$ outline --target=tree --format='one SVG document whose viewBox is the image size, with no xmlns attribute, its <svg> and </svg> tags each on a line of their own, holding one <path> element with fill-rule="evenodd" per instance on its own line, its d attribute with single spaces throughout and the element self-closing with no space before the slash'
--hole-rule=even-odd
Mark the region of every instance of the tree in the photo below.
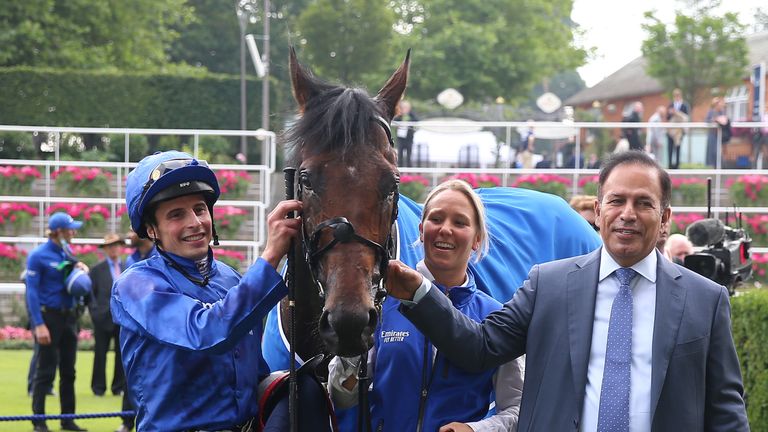
<svg viewBox="0 0 768 432">
<path fill-rule="evenodd" d="M 373 83 L 385 69 L 390 69 L 390 48 L 392 40 L 396 35 L 393 29 L 396 17 L 387 4 L 378 0 L 318 0 L 307 7 L 299 16 L 297 40 L 302 47 L 302 61 L 308 64 L 317 75 L 350 84 L 360 84 Z"/>
<path fill-rule="evenodd" d="M 500 96 L 512 102 L 527 97 L 533 85 L 556 72 L 575 68 L 583 63 L 586 51 L 574 46 L 574 25 L 570 20 L 572 0 L 427 0 L 419 1 L 399 0 L 393 2 L 399 14 L 397 29 L 405 33 L 404 44 L 413 48 L 414 54 L 409 94 L 422 98 L 433 98 L 446 87 L 457 88 L 467 99 L 488 102 Z"/>
<path fill-rule="evenodd" d="M 643 28 L 649 35 L 642 45 L 642 52 L 648 63 L 646 71 L 651 76 L 657 79 L 670 91 L 679 87 L 692 106 L 708 97 L 712 88 L 723 89 L 741 82 L 746 70 L 748 49 L 743 34 L 746 27 L 740 23 L 736 14 L 727 13 L 720 17 L 714 15 L 712 9 L 717 6 L 718 1 L 702 6 L 695 5 L 692 12 L 677 11 L 673 27 L 669 27 L 663 23 L 651 12 L 646 12 L 645 16 L 650 22 L 643 24 Z"/>
<path fill-rule="evenodd" d="M 191 18 L 190 11 L 183 0 L 77 0 L 60 1 L 52 0 L 5 0 L 0 3 L 0 66 L 40 66 L 61 68 L 88 69 L 153 70 L 168 64 L 167 51 L 169 44 L 179 36 L 179 30 Z"/>
</svg>

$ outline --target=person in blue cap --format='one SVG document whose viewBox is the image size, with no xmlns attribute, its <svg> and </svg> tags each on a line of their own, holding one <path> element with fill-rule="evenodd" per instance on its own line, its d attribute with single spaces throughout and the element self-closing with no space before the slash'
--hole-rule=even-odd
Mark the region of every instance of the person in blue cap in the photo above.
<svg viewBox="0 0 768 432">
<path fill-rule="evenodd" d="M 268 240 L 261 255 L 242 276 L 229 266 L 215 259 L 209 242 L 219 243 L 212 218 L 213 207 L 220 194 L 219 184 L 213 172 L 205 162 L 179 151 L 168 151 L 145 157 L 127 177 L 126 202 L 132 228 L 138 236 L 152 240 L 158 253 L 134 264 L 121 274 L 113 287 L 111 309 L 114 321 L 121 327 L 120 336 L 121 353 L 130 395 L 137 414 L 136 425 L 138 430 L 180 431 L 247 431 L 258 411 L 257 390 L 259 381 L 270 373 L 261 354 L 260 343 L 265 315 L 288 291 L 276 268 L 300 230 L 300 219 L 287 219 L 288 213 L 301 210 L 301 203 L 294 200 L 280 202 L 268 216 Z"/>
<path fill-rule="evenodd" d="M 39 351 L 32 388 L 32 410 L 34 414 L 45 414 L 45 400 L 47 391 L 52 387 L 58 365 L 60 373 L 59 394 L 62 414 L 73 414 L 75 410 L 75 395 L 74 388 L 78 330 L 76 306 L 79 298 L 89 294 L 91 281 L 87 277 L 88 267 L 73 256 L 69 244 L 82 224 L 67 213 L 57 212 L 49 217 L 48 241 L 34 249 L 28 256 L 26 271 L 26 295 L 34 337 L 39 345 Z M 72 420 L 61 420 L 62 430 L 85 431 Z M 37 420 L 33 422 L 35 432 L 45 432 L 49 430 L 44 420 Z"/>
</svg>

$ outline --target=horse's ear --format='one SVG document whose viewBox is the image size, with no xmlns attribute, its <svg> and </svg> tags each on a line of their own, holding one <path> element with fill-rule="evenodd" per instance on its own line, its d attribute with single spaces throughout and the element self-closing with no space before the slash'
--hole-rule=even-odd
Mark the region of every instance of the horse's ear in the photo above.
<svg viewBox="0 0 768 432">
<path fill-rule="evenodd" d="M 298 61 L 294 47 L 291 45 L 289 56 L 289 69 L 292 83 L 293 95 L 299 106 L 299 111 L 303 112 L 307 103 L 317 92 L 311 74 L 302 67 Z"/>
<path fill-rule="evenodd" d="M 408 76 L 411 50 L 409 49 L 403 62 L 397 70 L 392 75 L 384 86 L 378 93 L 376 98 L 384 108 L 389 121 L 395 116 L 397 105 L 401 98 L 405 90 Z"/>
</svg>

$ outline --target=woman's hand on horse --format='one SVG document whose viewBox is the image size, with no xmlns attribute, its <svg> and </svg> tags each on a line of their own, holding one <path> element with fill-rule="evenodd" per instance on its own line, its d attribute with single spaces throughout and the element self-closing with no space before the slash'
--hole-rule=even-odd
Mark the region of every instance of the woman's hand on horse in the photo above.
<svg viewBox="0 0 768 432">
<path fill-rule="evenodd" d="M 261 257 L 277 270 L 279 263 L 282 258 L 288 252 L 292 239 L 298 239 L 301 226 L 301 221 L 300 217 L 294 218 L 287 218 L 290 212 L 300 212 L 302 208 L 302 202 L 295 200 L 286 200 L 279 203 L 272 211 L 267 218 L 268 234 L 267 243 Z"/>
<path fill-rule="evenodd" d="M 400 261 L 394 260 L 390 260 L 388 266 L 387 277 L 385 287 L 389 295 L 401 300 L 412 300 L 415 292 L 420 286 L 422 282 L 423 276 Z"/>
<path fill-rule="evenodd" d="M 464 423 L 453 422 L 448 424 L 441 427 L 438 432 L 475 432 L 471 427 Z"/>
</svg>

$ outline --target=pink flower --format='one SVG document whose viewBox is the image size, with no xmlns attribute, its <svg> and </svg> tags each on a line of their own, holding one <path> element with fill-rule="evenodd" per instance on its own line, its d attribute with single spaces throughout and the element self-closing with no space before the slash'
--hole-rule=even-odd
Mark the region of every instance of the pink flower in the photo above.
<svg viewBox="0 0 768 432">
<path fill-rule="evenodd" d="M 402 175 L 400 178 L 400 184 L 404 184 L 412 182 L 416 182 L 420 183 L 425 186 L 429 186 L 429 181 L 425 178 L 423 176 L 417 175 Z"/>
<path fill-rule="evenodd" d="M 216 172 L 219 183 L 221 193 L 226 193 L 232 191 L 239 185 L 245 186 L 253 180 L 247 171 L 239 170 L 220 170 Z"/>
<path fill-rule="evenodd" d="M 587 184 L 590 183 L 598 183 L 599 181 L 599 177 L 598 175 L 595 175 L 591 176 L 581 177 L 578 182 L 578 186 L 582 188 Z"/>
<path fill-rule="evenodd" d="M 244 254 L 240 252 L 231 250 L 223 249 L 215 249 L 214 252 L 215 255 L 219 256 L 232 258 L 241 261 L 245 260 L 245 254 Z"/>
<path fill-rule="evenodd" d="M 529 175 L 525 175 L 519 176 L 513 184 L 513 186 L 517 186 L 523 183 L 537 184 L 538 183 L 546 183 L 555 182 L 560 183 L 566 186 L 571 186 L 572 182 L 570 179 L 560 176 L 553 174 L 533 174 Z"/>
<path fill-rule="evenodd" d="M 0 340 L 32 340 L 32 334 L 30 330 L 18 327 L 6 326 L 1 328 L 0 329 Z"/>
</svg>

